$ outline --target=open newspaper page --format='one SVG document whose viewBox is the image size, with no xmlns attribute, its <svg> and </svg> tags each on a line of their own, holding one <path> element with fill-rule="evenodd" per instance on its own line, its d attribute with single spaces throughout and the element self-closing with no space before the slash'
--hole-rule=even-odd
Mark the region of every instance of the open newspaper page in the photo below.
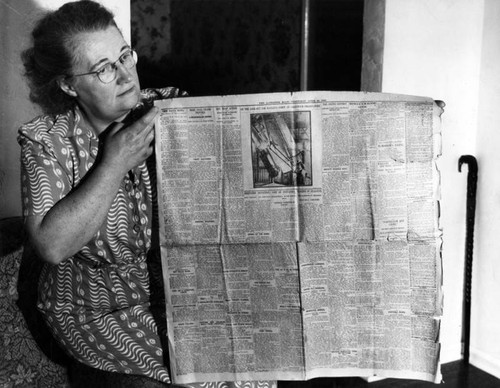
<svg viewBox="0 0 500 388">
<path fill-rule="evenodd" d="M 375 93 L 301 92 L 209 97 L 190 97 L 155 102 L 162 109 L 156 124 L 156 148 L 161 247 L 167 305 L 172 379 L 177 383 L 241 380 L 304 380 L 317 377 L 354 376 L 377 376 L 408 378 L 439 382 L 439 330 L 441 311 L 441 234 L 438 215 L 439 181 L 436 160 L 440 153 L 439 116 L 442 110 L 429 98 Z"/>
</svg>

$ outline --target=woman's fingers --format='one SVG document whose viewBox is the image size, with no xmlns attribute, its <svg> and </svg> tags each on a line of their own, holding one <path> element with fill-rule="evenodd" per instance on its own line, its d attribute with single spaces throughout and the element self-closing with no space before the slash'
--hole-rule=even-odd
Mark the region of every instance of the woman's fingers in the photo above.
<svg viewBox="0 0 500 388">
<path fill-rule="evenodd" d="M 131 129 L 137 137 L 137 141 L 145 145 L 150 146 L 154 138 L 154 125 L 156 117 L 158 113 L 158 108 L 154 107 L 143 116 L 140 119 L 130 126 Z"/>
<path fill-rule="evenodd" d="M 147 114 L 151 113 L 152 114 L 152 118 L 148 124 L 147 127 L 149 128 L 147 129 L 145 138 L 146 144 L 151 145 L 152 142 L 154 138 L 155 133 L 154 132 L 154 126 L 159 110 L 158 108 L 154 107 Z"/>
<path fill-rule="evenodd" d="M 121 166 L 127 170 L 136 166 L 142 162 L 153 153 L 153 149 L 152 145 L 154 138 L 154 125 L 159 109 L 154 107 L 146 113 L 146 114 L 136 121 L 128 126 L 122 123 L 113 124 L 108 130 L 106 138 L 104 143 L 105 145 L 104 155 L 107 160 L 111 160 L 113 165 L 117 166 Z"/>
<path fill-rule="evenodd" d="M 158 112 L 158 108 L 157 107 L 153 107 L 143 116 L 135 123 L 132 126 L 138 125 L 142 130 L 144 132 L 148 132 L 153 128 L 156 116 Z"/>
</svg>

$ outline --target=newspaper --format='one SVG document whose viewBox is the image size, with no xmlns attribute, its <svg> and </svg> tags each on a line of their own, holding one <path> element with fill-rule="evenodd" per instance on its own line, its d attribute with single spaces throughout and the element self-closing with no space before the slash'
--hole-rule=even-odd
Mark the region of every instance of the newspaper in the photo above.
<svg viewBox="0 0 500 388">
<path fill-rule="evenodd" d="M 155 125 L 161 253 L 164 275 L 172 377 L 174 383 L 244 380 L 305 380 L 318 377 L 355 376 L 382 376 L 440 382 L 439 331 L 442 308 L 441 281 L 441 232 L 439 224 L 439 172 L 435 164 L 441 150 L 439 126 L 442 111 L 431 98 L 389 94 L 326 91 L 180 98 L 155 102 L 161 111 Z"/>
</svg>

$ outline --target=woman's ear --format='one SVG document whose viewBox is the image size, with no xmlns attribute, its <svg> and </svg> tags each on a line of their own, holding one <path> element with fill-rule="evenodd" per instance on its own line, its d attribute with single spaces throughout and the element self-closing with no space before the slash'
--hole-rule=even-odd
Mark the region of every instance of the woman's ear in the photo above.
<svg viewBox="0 0 500 388">
<path fill-rule="evenodd" d="M 60 77 L 57 81 L 59 87 L 63 92 L 72 97 L 77 97 L 77 93 L 72 84 L 69 82 L 67 77 Z"/>
</svg>

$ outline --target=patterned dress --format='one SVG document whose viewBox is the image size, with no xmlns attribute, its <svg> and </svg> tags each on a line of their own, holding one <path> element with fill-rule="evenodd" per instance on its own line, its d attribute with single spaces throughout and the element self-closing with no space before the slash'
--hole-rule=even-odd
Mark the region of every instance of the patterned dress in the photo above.
<svg viewBox="0 0 500 388">
<path fill-rule="evenodd" d="M 55 337 L 72 357 L 84 364 L 101 370 L 146 376 L 169 384 L 168 357 L 162 349 L 167 349 L 161 264 L 157 247 L 157 237 L 154 173 L 150 174 L 151 164 L 144 162 L 124 176 L 115 199 L 102 226 L 92 239 L 76 254 L 57 265 L 45 264 L 40 278 L 38 306 Z M 93 165 L 99 152 L 100 141 L 94 130 L 83 118 L 82 112 L 77 107 L 63 114 L 55 116 L 42 115 L 19 129 L 18 140 L 21 147 L 21 170 L 23 209 L 24 216 L 43 216 L 60 200 L 76 187 Z M 179 92 L 176 88 L 144 89 L 142 106 L 151 105 L 154 99 L 177 97 Z M 276 382 L 220 382 L 192 384 L 194 386 L 215 387 L 227 386 L 262 387 L 275 386 Z"/>
</svg>

